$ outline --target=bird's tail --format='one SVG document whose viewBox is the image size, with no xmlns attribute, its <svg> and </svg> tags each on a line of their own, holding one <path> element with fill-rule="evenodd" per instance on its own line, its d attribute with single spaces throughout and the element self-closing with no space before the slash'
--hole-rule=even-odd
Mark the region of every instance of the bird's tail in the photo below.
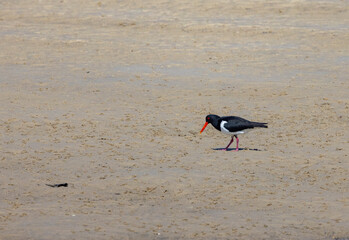
<svg viewBox="0 0 349 240">
<path fill-rule="evenodd" d="M 269 123 L 267 123 L 253 122 L 254 127 L 267 128 L 268 128 L 267 124 Z"/>
</svg>

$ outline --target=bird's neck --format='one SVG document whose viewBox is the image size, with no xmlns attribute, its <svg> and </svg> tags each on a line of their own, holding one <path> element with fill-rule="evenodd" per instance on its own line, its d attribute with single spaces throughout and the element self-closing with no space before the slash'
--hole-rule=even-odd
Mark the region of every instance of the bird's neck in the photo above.
<svg viewBox="0 0 349 240">
<path fill-rule="evenodd" d="M 221 126 L 220 128 L 221 120 L 219 118 L 218 119 L 214 119 L 211 124 L 218 130 L 221 131 Z"/>
</svg>

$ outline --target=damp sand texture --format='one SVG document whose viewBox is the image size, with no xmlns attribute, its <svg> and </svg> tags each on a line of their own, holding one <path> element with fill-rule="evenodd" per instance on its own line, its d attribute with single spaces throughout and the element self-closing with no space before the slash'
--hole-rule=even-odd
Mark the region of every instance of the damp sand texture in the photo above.
<svg viewBox="0 0 349 240">
<path fill-rule="evenodd" d="M 349 15 L 347 1 L 218 1 L 71 1 L 31 1 L 1 1 L 0 6 L 0 152 L 0 239 L 9 239 L 311 239 L 340 239 L 349 237 L 348 176 L 349 97 L 348 64 Z M 207 114 L 226 116 L 234 115 L 255 121 L 268 122 L 269 129 L 255 130 L 240 137 L 239 152 L 213 150 L 225 146 L 230 139 L 209 126 L 199 135 Z M 47 187 L 64 183 L 66 187 Z"/>
</svg>

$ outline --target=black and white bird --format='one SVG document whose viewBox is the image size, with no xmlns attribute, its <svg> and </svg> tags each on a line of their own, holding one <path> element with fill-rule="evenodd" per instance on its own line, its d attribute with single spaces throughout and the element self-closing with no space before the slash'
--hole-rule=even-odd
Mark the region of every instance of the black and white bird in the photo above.
<svg viewBox="0 0 349 240">
<path fill-rule="evenodd" d="M 237 135 L 246 133 L 255 128 L 268 128 L 267 123 L 255 122 L 250 121 L 236 116 L 228 116 L 220 117 L 216 115 L 211 114 L 206 116 L 206 121 L 203 127 L 200 132 L 200 134 L 201 134 L 209 123 L 210 123 L 218 130 L 225 134 L 232 136 L 231 140 L 225 149 L 221 149 L 227 151 L 229 146 L 230 146 L 234 139 L 234 137 L 236 138 L 237 142 L 235 151 L 239 150 L 238 146 L 239 142 L 239 139 Z"/>
</svg>

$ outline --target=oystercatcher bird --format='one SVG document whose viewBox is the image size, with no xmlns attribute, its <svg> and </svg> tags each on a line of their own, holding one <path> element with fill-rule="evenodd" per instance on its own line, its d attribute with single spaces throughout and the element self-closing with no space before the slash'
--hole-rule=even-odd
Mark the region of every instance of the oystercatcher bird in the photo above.
<svg viewBox="0 0 349 240">
<path fill-rule="evenodd" d="M 218 130 L 225 134 L 232 136 L 231 140 L 227 146 L 223 150 L 227 151 L 229 146 L 230 146 L 234 139 L 234 137 L 236 138 L 237 142 L 235 151 L 239 150 L 238 146 L 239 142 L 239 137 L 238 139 L 237 135 L 246 133 L 251 130 L 255 128 L 268 128 L 267 123 L 255 122 L 250 121 L 236 116 L 230 116 L 220 117 L 216 115 L 211 114 L 206 116 L 206 121 L 203 127 L 200 132 L 200 134 L 202 133 L 209 123 L 210 123 Z"/>
</svg>

